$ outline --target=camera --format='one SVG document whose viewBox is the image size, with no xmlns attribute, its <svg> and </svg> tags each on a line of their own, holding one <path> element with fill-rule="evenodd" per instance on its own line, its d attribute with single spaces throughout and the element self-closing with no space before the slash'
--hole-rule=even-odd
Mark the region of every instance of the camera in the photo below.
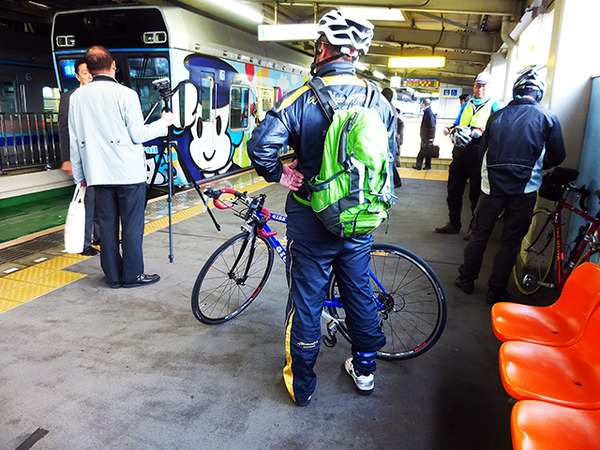
<svg viewBox="0 0 600 450">
<path fill-rule="evenodd" d="M 173 94 L 171 87 L 169 78 L 165 77 L 157 80 L 152 81 L 153 86 L 154 84 L 155 89 L 159 91 L 160 96 L 164 99 L 166 99 L 172 96 Z"/>
</svg>

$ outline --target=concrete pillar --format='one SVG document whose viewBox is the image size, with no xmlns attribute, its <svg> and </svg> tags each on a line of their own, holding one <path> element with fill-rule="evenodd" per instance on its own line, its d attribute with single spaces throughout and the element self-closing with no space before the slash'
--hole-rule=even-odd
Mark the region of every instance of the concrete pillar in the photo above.
<svg viewBox="0 0 600 450">
<path fill-rule="evenodd" d="M 600 40 L 600 27 L 597 22 L 600 15 L 600 0 L 556 0 L 555 5 L 553 29 L 547 73 L 547 92 L 542 103 L 557 115 L 561 123 L 567 151 L 567 158 L 563 166 L 577 168 L 579 164 L 587 118 L 592 86 L 591 76 L 600 72 L 600 59 L 597 55 L 597 47 Z"/>
</svg>

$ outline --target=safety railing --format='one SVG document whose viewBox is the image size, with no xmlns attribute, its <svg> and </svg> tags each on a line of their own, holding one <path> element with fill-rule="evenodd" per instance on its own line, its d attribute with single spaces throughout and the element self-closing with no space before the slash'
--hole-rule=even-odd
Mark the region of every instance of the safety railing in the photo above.
<svg viewBox="0 0 600 450">
<path fill-rule="evenodd" d="M 5 174 L 9 171 L 13 170 L 39 167 L 48 170 L 61 160 L 59 144 L 58 121 L 58 114 L 53 112 L 31 113 L 0 113 L 0 174 Z"/>
</svg>

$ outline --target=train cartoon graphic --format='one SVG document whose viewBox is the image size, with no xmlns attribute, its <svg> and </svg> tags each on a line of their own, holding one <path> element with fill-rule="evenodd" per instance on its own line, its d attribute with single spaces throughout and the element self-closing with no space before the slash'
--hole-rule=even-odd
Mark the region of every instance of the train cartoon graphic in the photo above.
<svg viewBox="0 0 600 450">
<path fill-rule="evenodd" d="M 271 107 L 288 92 L 303 85 L 309 74 L 310 56 L 279 44 L 260 42 L 255 35 L 177 7 L 133 6 L 90 9 L 62 12 L 54 17 L 52 31 L 53 60 L 60 91 L 77 88 L 74 65 L 91 45 L 102 45 L 110 51 L 117 65 L 117 81 L 137 90 L 143 112 L 149 122 L 160 116 L 160 95 L 151 82 L 167 77 L 174 89 L 182 84 L 194 85 L 193 95 L 173 95 L 173 109 L 179 119 L 174 128 L 174 136 L 179 151 L 173 155 L 174 178 L 175 184 L 189 183 L 180 167 L 184 163 L 196 181 L 248 168 L 250 163 L 245 146 L 253 130 Z M 164 183 L 168 172 L 163 140 L 145 142 L 148 178 L 158 184 Z"/>
</svg>

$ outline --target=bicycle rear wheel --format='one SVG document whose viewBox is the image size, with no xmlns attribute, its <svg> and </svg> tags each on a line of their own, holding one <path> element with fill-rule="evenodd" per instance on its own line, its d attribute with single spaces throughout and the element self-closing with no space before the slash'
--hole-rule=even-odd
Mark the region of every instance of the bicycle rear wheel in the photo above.
<svg viewBox="0 0 600 450">
<path fill-rule="evenodd" d="M 410 252 L 397 246 L 384 244 L 373 244 L 371 252 L 371 271 L 373 275 L 371 284 L 376 298 L 381 305 L 378 314 L 382 329 L 386 336 L 387 343 L 377 354 L 378 358 L 395 360 L 412 358 L 427 352 L 439 339 L 445 326 L 447 315 L 447 307 L 445 294 L 441 282 L 435 273 L 422 259 Z M 339 321 L 338 331 L 351 343 L 345 321 L 344 307 L 328 307 L 328 312 Z M 339 299 L 336 276 L 333 274 L 329 288 L 330 299 Z"/>
<path fill-rule="evenodd" d="M 203 323 L 212 325 L 222 323 L 232 319 L 248 307 L 261 291 L 270 273 L 273 263 L 273 249 L 266 239 L 259 236 L 255 239 L 254 249 L 248 232 L 243 232 L 231 238 L 219 247 L 209 258 L 202 268 L 197 278 L 192 292 L 191 303 L 194 316 Z"/>
<path fill-rule="evenodd" d="M 551 220 L 549 220 L 551 212 L 547 209 L 541 208 L 534 211 L 530 228 L 527 233 L 522 242 L 520 251 L 513 269 L 514 278 L 517 289 L 524 295 L 530 295 L 538 291 L 541 287 L 537 282 L 544 282 L 548 276 L 552 268 L 555 257 L 555 248 L 556 244 L 555 235 L 555 229 Z"/>
</svg>

